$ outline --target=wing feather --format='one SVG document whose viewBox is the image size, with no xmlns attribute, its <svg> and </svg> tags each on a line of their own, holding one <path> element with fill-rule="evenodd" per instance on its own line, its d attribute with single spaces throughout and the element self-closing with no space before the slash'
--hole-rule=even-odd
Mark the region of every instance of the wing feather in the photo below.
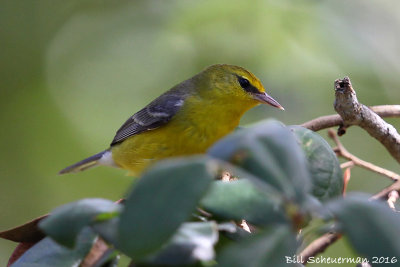
<svg viewBox="0 0 400 267">
<path fill-rule="evenodd" d="M 185 99 L 187 95 L 185 94 L 173 93 L 169 92 L 169 93 L 164 94 L 157 98 L 144 108 L 129 118 L 120 128 L 117 132 L 110 146 L 117 144 L 134 135 L 139 134 L 143 132 L 155 129 L 169 122 L 180 109 L 183 104 Z"/>
</svg>

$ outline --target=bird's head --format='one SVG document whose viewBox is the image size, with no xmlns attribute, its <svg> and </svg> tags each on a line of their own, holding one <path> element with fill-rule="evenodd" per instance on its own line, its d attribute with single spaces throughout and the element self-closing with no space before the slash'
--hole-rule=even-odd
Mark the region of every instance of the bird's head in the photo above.
<svg viewBox="0 0 400 267">
<path fill-rule="evenodd" d="M 217 98 L 221 97 L 227 100 L 235 103 L 239 102 L 250 106 L 254 106 L 260 104 L 268 104 L 279 109 L 284 110 L 284 109 L 277 101 L 267 94 L 265 89 L 258 78 L 253 74 L 245 69 L 238 66 L 223 64 L 219 64 L 217 65 L 213 65 L 204 70 L 200 75 L 205 75 L 208 79 L 201 79 L 204 81 L 206 80 L 208 84 L 206 87 L 213 91 L 213 97 Z"/>
</svg>

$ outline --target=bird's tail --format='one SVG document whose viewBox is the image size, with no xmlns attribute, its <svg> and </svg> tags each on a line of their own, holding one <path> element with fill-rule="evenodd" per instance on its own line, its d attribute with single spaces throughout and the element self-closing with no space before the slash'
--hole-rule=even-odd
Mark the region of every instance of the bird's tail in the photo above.
<svg viewBox="0 0 400 267">
<path fill-rule="evenodd" d="M 101 152 L 87 158 L 72 165 L 65 168 L 58 173 L 60 174 L 73 173 L 83 171 L 87 169 L 92 168 L 96 166 L 100 165 L 100 160 L 103 156 L 105 153 L 109 152 L 109 150 L 105 150 Z"/>
</svg>

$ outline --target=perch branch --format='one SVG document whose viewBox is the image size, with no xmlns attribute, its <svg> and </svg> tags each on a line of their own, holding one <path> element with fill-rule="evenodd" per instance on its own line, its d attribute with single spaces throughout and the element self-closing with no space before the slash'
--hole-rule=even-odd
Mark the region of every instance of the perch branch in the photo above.
<svg viewBox="0 0 400 267">
<path fill-rule="evenodd" d="M 299 254 L 301 261 L 303 264 L 307 264 L 307 262 L 310 257 L 314 257 L 316 255 L 325 251 L 325 249 L 339 239 L 342 236 L 338 233 L 327 233 L 318 238 L 312 242 Z"/>
<path fill-rule="evenodd" d="M 397 174 L 389 170 L 382 168 L 371 163 L 358 158 L 349 152 L 347 150 L 340 141 L 335 132 L 331 129 L 328 132 L 329 137 L 334 141 L 337 146 L 334 150 L 337 155 L 342 157 L 354 163 L 354 165 L 359 166 L 377 173 L 385 176 L 393 180 L 393 181 L 397 181 L 400 180 L 400 175 Z"/>
<path fill-rule="evenodd" d="M 340 115 L 332 115 L 322 116 L 304 123 L 300 125 L 313 131 L 318 131 L 329 128 L 337 126 L 343 125 L 343 121 Z M 400 105 L 379 105 L 377 106 L 373 106 L 369 107 L 371 110 L 381 117 L 385 118 L 394 117 L 400 117 Z"/>
<path fill-rule="evenodd" d="M 358 102 L 356 95 L 356 93 L 352 87 L 350 79 L 346 77 L 343 79 L 339 79 L 335 81 L 335 95 L 336 97 L 334 107 L 337 112 L 341 117 L 343 121 L 343 129 L 351 125 L 358 125 L 369 133 L 373 137 L 383 144 L 392 156 L 400 163 L 400 136 L 394 127 L 386 122 L 374 112 L 366 106 Z"/>
<path fill-rule="evenodd" d="M 400 136 L 394 127 L 384 121 L 381 117 L 396 117 L 400 116 L 400 105 L 386 106 L 377 106 L 369 108 L 359 103 L 357 99 L 355 91 L 353 89 L 349 78 L 345 76 L 344 80 L 335 80 L 335 95 L 336 97 L 334 105 L 335 109 L 339 115 L 324 116 L 302 124 L 302 126 L 311 130 L 315 131 L 336 126 L 340 126 L 339 133 L 344 133 L 346 128 L 352 125 L 358 125 L 383 144 L 392 156 L 400 163 Z M 350 168 L 352 164 L 360 166 L 384 175 L 396 181 L 390 186 L 384 189 L 371 199 L 382 199 L 392 197 L 391 201 L 394 203 L 398 198 L 398 194 L 390 193 L 394 191 L 400 192 L 400 176 L 394 173 L 362 160 L 349 153 L 340 142 L 336 134 L 331 129 L 328 134 L 335 142 L 337 146 L 335 151 L 338 155 L 350 160 L 342 165 L 343 168 Z M 303 264 L 306 264 L 309 258 L 323 252 L 329 246 L 342 236 L 338 233 L 328 233 L 315 240 L 304 249 L 299 255 Z"/>
</svg>

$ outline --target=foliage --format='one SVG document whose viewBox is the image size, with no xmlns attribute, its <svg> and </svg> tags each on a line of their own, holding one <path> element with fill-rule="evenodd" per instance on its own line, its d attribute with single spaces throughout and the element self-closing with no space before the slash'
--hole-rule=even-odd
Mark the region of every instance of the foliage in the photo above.
<svg viewBox="0 0 400 267">
<path fill-rule="evenodd" d="M 94 232 L 88 228 L 86 228 L 81 232 L 77 238 L 75 248 L 70 249 L 57 243 L 49 237 L 44 238 L 20 257 L 12 266 L 41 267 L 52 267 L 56 266 L 63 267 L 75 266 L 76 262 L 80 262 L 90 250 L 95 238 Z M 68 244 L 66 241 L 63 245 Z"/>
<path fill-rule="evenodd" d="M 266 121 L 249 128 L 242 128 L 216 143 L 206 155 L 166 160 L 158 163 L 148 170 L 132 188 L 123 203 L 116 203 L 103 199 L 85 199 L 59 207 L 51 215 L 39 221 L 39 227 L 47 236 L 24 253 L 12 266 L 75 266 L 79 263 L 83 266 L 116 266 L 121 252 L 130 257 L 135 266 L 245 266 L 301 266 L 300 262 L 288 261 L 297 253 L 302 244 L 295 231 L 306 226 L 314 219 L 323 219 L 324 223 L 317 229 L 318 234 L 327 229 L 338 231 L 345 235 L 359 255 L 371 261 L 378 256 L 385 257 L 382 262 L 378 261 L 376 267 L 388 262 L 395 263 L 400 255 L 399 232 L 395 227 L 386 227 L 387 220 L 394 225 L 400 225 L 400 216 L 379 202 L 369 202 L 365 195 L 352 195 L 342 199 L 343 180 L 338 161 L 324 139 L 318 135 L 300 127 L 287 127 L 276 121 Z M 223 169 L 228 171 L 235 178 L 228 182 L 216 179 Z M 254 232 L 250 234 L 237 225 L 244 218 Z M 33 222 L 24 227 L 15 228 L 14 233 L 25 233 L 27 229 L 32 229 Z M 105 239 L 106 249 L 100 250 L 95 244 Z M 98 257 L 89 263 L 89 252 Z M 374 234 L 372 239 L 364 239 L 368 235 Z"/>
<path fill-rule="evenodd" d="M 342 172 L 337 158 L 330 146 L 321 136 L 314 132 L 305 128 L 298 126 L 291 126 L 290 128 L 293 132 L 306 155 L 308 164 L 308 168 L 310 172 L 310 177 L 312 181 L 312 194 L 321 201 L 328 200 L 333 197 L 341 194 L 343 189 L 343 185 Z"/>
<path fill-rule="evenodd" d="M 114 266 L 118 260 L 118 254 L 122 253 L 130 257 L 136 266 L 234 266 L 287 266 L 286 260 L 297 253 L 302 244 L 297 237 L 296 230 L 307 226 L 311 220 L 323 218 L 325 222 L 318 230 L 328 229 L 334 221 L 337 229 L 346 235 L 359 255 L 372 258 L 377 241 L 383 251 L 389 251 L 392 257 L 400 254 L 398 246 L 398 231 L 385 229 L 380 218 L 373 215 L 372 211 L 393 222 L 400 219 L 384 205 L 369 202 L 364 196 L 352 196 L 341 200 L 343 180 L 338 161 L 323 138 L 318 135 L 300 127 L 287 127 L 276 121 L 266 121 L 249 128 L 242 128 L 216 143 L 206 155 L 165 160 L 153 166 L 132 187 L 124 203 L 116 203 L 103 199 L 85 199 L 59 207 L 49 216 L 40 221 L 39 227 L 47 236 L 27 251 L 11 266 L 49 266 L 56 263 L 60 266 L 73 266 L 78 262 L 82 263 L 96 239 L 96 235 L 106 242 L 108 248 L 101 251 L 93 247 L 91 252 L 98 255 L 97 260 L 86 266 Z M 227 170 L 235 178 L 229 182 L 217 180 L 222 170 Z M 244 218 L 254 231 L 251 235 L 236 224 Z M 367 242 L 363 237 L 371 227 L 376 229 L 374 240 Z M 290 263 L 299 267 L 300 263 Z"/>
</svg>

